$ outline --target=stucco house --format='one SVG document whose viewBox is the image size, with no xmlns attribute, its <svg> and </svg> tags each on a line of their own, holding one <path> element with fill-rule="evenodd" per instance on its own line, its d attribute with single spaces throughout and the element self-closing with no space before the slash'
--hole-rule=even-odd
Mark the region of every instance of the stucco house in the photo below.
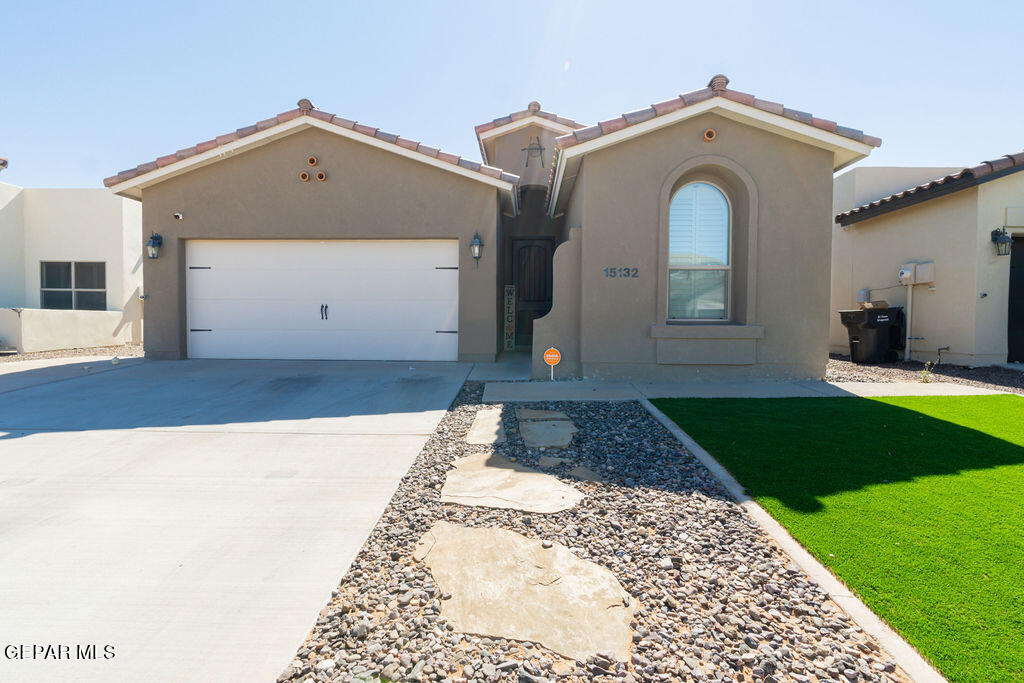
<svg viewBox="0 0 1024 683">
<path fill-rule="evenodd" d="M 1024 172 L 1024 153 L 1016 153 L 966 168 L 856 168 L 835 178 L 830 327 L 830 351 L 848 354 L 848 337 L 836 311 L 856 307 L 859 299 L 882 299 L 909 312 L 909 346 L 911 358 L 922 361 L 946 361 L 975 367 L 1024 360 Z"/>
<path fill-rule="evenodd" d="M 274 358 L 491 361 L 502 351 L 532 351 L 536 376 L 547 376 L 541 355 L 551 345 L 563 352 L 557 377 L 703 378 L 730 377 L 821 377 L 826 362 L 830 233 L 821 227 L 831 212 L 832 172 L 867 156 L 880 140 L 836 123 L 728 88 L 728 78 L 716 75 L 705 88 L 590 126 L 542 110 L 538 103 L 476 127 L 483 164 L 316 109 L 307 99 L 298 108 L 117 174 L 103 181 L 113 192 L 142 202 L 144 227 L 161 247 L 146 269 L 148 358 Z"/>
<path fill-rule="evenodd" d="M 137 202 L 114 196 L 104 189 L 59 189 L 25 188 L 0 182 L 0 296 L 0 347 L 26 352 L 81 347 L 117 345 L 142 340 L 142 263 L 141 210 Z"/>
</svg>

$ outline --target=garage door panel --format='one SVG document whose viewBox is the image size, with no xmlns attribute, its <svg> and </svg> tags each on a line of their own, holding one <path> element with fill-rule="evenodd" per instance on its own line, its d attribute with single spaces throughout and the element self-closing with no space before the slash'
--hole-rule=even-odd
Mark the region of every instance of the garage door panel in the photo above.
<svg viewBox="0 0 1024 683">
<path fill-rule="evenodd" d="M 329 307 L 327 321 L 321 319 L 320 304 L 298 304 L 290 300 L 229 300 L 211 299 L 194 299 L 190 306 L 190 328 L 215 329 L 260 330 L 280 328 L 315 331 L 324 330 L 362 329 L 367 327 L 367 320 L 373 320 L 372 329 L 392 331 L 416 330 L 433 332 L 437 330 L 457 330 L 458 306 L 450 300 L 419 300 L 411 307 L 408 302 L 390 301 L 325 301 Z M 240 318 L 226 327 L 223 321 Z"/>
<path fill-rule="evenodd" d="M 457 241 L 453 240 L 348 240 L 330 241 L 284 240 L 239 241 L 217 240 L 192 240 L 187 243 L 188 265 L 247 270 L 252 269 L 356 269 L 373 270 L 380 266 L 400 269 L 431 267 L 458 267 Z M 383 250 L 387 253 L 387 263 L 381 263 L 379 257 Z M 304 246 L 296 250 L 296 244 Z"/>
<path fill-rule="evenodd" d="M 202 358 L 327 360 L 393 360 L 416 361 L 430 360 L 443 361 L 457 357 L 458 335 L 421 332 L 406 333 L 400 337 L 382 338 L 377 331 L 337 330 L 319 334 L 313 340 L 301 330 L 287 330 L 273 329 L 258 331 L 259 345 L 252 345 L 253 331 L 241 330 L 228 330 L 215 333 L 192 333 L 191 340 L 192 356 Z"/>
<path fill-rule="evenodd" d="M 456 299 L 458 294 L 458 271 L 429 269 L 383 269 L 378 271 L 316 270 L 294 269 L 224 269 L 212 267 L 208 269 L 190 271 L 189 296 L 193 299 L 215 298 L 224 299 L 284 300 L 288 299 L 385 300 L 400 298 L 407 301 L 426 300 L 437 298 Z M 419 282 L 417 287 L 409 287 L 410 279 Z"/>
<path fill-rule="evenodd" d="M 458 353 L 458 301 L 458 241 L 203 241 L 187 242 L 188 269 L 186 282 L 189 332 L 190 357 L 385 360 L 456 360 Z M 321 305 L 329 306 L 327 320 L 321 317 Z"/>
<path fill-rule="evenodd" d="M 189 289 L 189 295 L 194 299 L 212 298 L 227 299 L 298 299 L 305 300 L 333 290 L 337 287 L 336 274 L 332 271 L 296 269 L 271 269 L 259 268 L 247 269 L 211 267 L 207 270 L 190 270 L 189 274 L 192 284 Z"/>
</svg>

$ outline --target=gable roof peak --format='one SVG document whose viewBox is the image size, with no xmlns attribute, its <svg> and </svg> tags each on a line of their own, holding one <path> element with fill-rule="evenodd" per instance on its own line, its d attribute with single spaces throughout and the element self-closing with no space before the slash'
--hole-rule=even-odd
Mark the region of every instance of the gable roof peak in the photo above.
<svg viewBox="0 0 1024 683">
<path fill-rule="evenodd" d="M 719 93 L 725 91 L 730 81 L 724 74 L 717 74 L 710 79 L 707 87 L 711 88 L 714 92 Z"/>
<path fill-rule="evenodd" d="M 759 98 L 753 95 L 728 88 L 729 79 L 720 73 L 713 77 L 705 88 L 682 94 L 673 99 L 653 104 L 645 108 L 633 111 L 588 127 L 582 127 L 555 139 L 555 145 L 560 151 L 650 120 L 663 117 L 711 100 L 718 102 L 726 100 L 819 129 L 870 147 L 877 147 L 882 144 L 879 138 L 865 134 L 860 130 L 839 125 L 834 121 L 814 116 L 807 112 L 791 109 L 779 103 Z"/>
<path fill-rule="evenodd" d="M 441 151 L 416 141 L 341 117 L 315 108 L 309 99 L 303 98 L 298 101 L 296 108 L 212 139 L 158 158 L 104 179 L 104 185 L 119 194 L 133 192 L 129 195 L 138 198 L 138 188 L 144 183 L 149 183 L 172 173 L 178 173 L 197 164 L 204 164 L 220 157 L 224 147 L 230 146 L 230 151 L 264 141 L 306 126 L 316 127 L 377 146 L 449 170 L 497 185 L 511 195 L 514 212 L 518 201 L 515 190 L 519 181 L 518 176 L 485 164 Z"/>
</svg>

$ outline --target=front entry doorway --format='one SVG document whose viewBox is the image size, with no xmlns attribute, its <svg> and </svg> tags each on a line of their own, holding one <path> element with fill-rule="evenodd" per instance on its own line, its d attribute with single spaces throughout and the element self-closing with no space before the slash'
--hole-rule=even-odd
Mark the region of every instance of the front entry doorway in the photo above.
<svg viewBox="0 0 1024 683">
<path fill-rule="evenodd" d="M 555 244 L 554 238 L 539 237 L 541 238 L 513 238 L 511 243 L 512 251 L 512 283 L 516 289 L 515 314 L 515 350 L 531 350 L 533 338 L 533 321 L 549 312 L 552 305 L 552 261 Z"/>
<path fill-rule="evenodd" d="M 1008 354 L 1007 361 L 1012 362 L 1024 362 L 1024 237 L 1014 237 L 1012 243 L 1009 284 L 1008 337 Z"/>
</svg>

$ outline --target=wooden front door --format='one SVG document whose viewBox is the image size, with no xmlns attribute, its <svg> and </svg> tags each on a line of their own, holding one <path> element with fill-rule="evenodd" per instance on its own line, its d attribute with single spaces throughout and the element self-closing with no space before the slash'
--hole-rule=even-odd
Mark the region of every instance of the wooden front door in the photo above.
<svg viewBox="0 0 1024 683">
<path fill-rule="evenodd" d="M 1024 237 L 1014 237 L 1012 242 L 1009 286 L 1008 335 L 1008 362 L 1024 362 Z"/>
<path fill-rule="evenodd" d="M 550 311 L 552 304 L 552 261 L 555 244 L 552 238 L 517 238 L 512 240 L 512 282 L 516 287 L 516 350 L 528 350 L 532 348 L 533 326 L 534 319 L 544 316 Z"/>
</svg>

